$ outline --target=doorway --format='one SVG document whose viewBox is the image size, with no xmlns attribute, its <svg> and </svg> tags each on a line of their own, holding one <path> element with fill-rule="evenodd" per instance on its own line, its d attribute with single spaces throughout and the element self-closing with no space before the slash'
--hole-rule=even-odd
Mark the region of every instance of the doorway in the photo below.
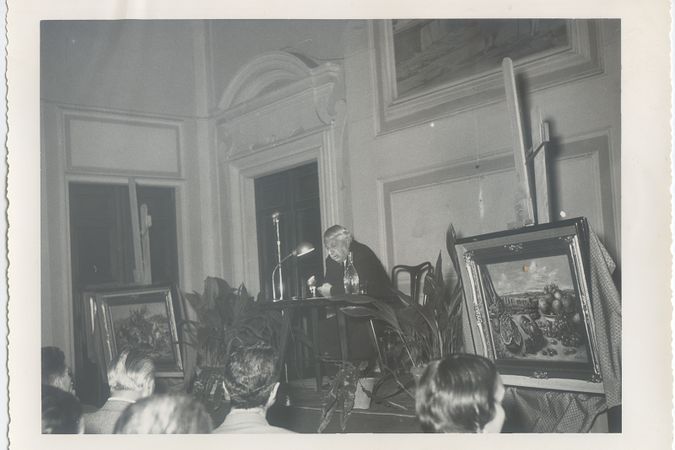
<svg viewBox="0 0 675 450">
<path fill-rule="evenodd" d="M 255 194 L 260 286 L 263 298 L 272 299 L 274 295 L 272 288 L 272 272 L 277 264 L 277 249 L 275 227 L 272 217 L 274 213 L 279 213 L 279 229 L 281 248 L 281 258 L 287 256 L 302 242 L 306 242 L 314 246 L 314 251 L 301 257 L 287 259 L 282 266 L 284 293 L 284 299 L 304 296 L 307 279 L 314 275 L 319 282 L 323 275 L 322 231 L 319 188 L 318 168 L 316 161 L 304 165 L 255 179 Z"/>
<path fill-rule="evenodd" d="M 85 404 L 98 405 L 107 398 L 107 389 L 100 379 L 101 369 L 87 356 L 82 299 L 83 293 L 88 290 L 117 287 L 134 283 L 145 284 L 178 284 L 178 265 L 175 188 L 170 187 L 142 186 L 130 180 L 128 184 L 107 184 L 71 182 L 69 186 L 72 285 L 75 343 L 75 380 L 78 396 Z M 135 219 L 138 224 L 139 217 L 145 219 L 146 227 L 145 238 L 139 227 L 131 227 Z M 148 273 L 139 275 L 139 255 L 141 251 L 148 254 L 140 259 L 147 260 L 142 266 Z M 145 243 L 144 249 L 139 243 Z"/>
</svg>

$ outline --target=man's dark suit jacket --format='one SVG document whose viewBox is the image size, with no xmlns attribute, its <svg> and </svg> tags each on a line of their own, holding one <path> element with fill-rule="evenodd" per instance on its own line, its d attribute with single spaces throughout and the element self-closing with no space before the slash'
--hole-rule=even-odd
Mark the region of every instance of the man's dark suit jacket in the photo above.
<svg viewBox="0 0 675 450">
<path fill-rule="evenodd" d="M 367 283 L 367 295 L 376 298 L 384 300 L 391 300 L 394 296 L 394 291 L 390 280 L 382 264 L 378 258 L 369 247 L 354 240 L 353 239 L 349 249 L 352 253 L 354 265 L 359 276 L 360 284 Z M 344 264 L 334 261 L 330 256 L 326 258 L 326 270 L 325 281 L 331 284 L 331 295 L 336 295 L 345 294 L 343 281 L 344 273 Z"/>
</svg>

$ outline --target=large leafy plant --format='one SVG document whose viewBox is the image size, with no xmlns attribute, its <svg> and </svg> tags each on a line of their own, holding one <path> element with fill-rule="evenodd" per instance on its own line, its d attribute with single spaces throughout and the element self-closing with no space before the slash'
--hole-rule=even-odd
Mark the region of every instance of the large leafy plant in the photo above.
<svg viewBox="0 0 675 450">
<path fill-rule="evenodd" d="M 348 316 L 379 320 L 385 323 L 387 334 L 394 337 L 394 342 L 388 345 L 387 358 L 385 372 L 393 376 L 404 390 L 404 383 L 399 379 L 407 371 L 417 375 L 428 362 L 462 350 L 463 343 L 462 320 L 463 289 L 460 273 L 459 259 L 455 250 L 456 233 L 451 223 L 446 233 L 446 245 L 455 274 L 454 281 L 444 277 L 441 254 L 439 253 L 434 269 L 427 274 L 424 285 L 425 303 L 421 305 L 415 303 L 405 294 L 399 294 L 407 306 L 396 309 L 384 302 L 376 299 L 370 302 L 354 299 L 353 303 L 361 303 L 341 308 Z"/>
<path fill-rule="evenodd" d="M 207 277 L 204 283 L 204 290 L 202 294 L 196 292 L 183 294 L 197 315 L 196 319 L 183 321 L 187 342 L 196 348 L 196 364 L 200 367 L 222 367 L 227 362 L 227 358 L 236 346 L 253 344 L 261 341 L 276 347 L 279 340 L 282 318 L 280 312 L 262 308 L 260 302 L 256 302 L 248 293 L 244 285 L 234 288 L 221 278 Z"/>
</svg>

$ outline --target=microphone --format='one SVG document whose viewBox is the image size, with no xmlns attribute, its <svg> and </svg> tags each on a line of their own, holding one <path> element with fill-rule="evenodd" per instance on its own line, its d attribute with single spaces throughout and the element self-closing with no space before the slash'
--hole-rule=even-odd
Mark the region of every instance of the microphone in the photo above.
<svg viewBox="0 0 675 450">
<path fill-rule="evenodd" d="M 277 223 L 279 221 L 280 213 L 281 212 L 276 211 L 272 214 L 271 218 L 272 217 L 273 222 Z"/>
</svg>

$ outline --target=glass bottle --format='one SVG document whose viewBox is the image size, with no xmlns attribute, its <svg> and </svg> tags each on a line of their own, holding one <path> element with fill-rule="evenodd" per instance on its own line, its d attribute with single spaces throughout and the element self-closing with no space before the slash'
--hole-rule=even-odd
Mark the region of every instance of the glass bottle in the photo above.
<svg viewBox="0 0 675 450">
<path fill-rule="evenodd" d="M 343 279 L 345 294 L 358 294 L 359 290 L 359 276 L 357 272 L 353 263 L 353 259 L 352 252 L 349 252 L 348 256 L 344 263 L 344 277 Z"/>
</svg>

